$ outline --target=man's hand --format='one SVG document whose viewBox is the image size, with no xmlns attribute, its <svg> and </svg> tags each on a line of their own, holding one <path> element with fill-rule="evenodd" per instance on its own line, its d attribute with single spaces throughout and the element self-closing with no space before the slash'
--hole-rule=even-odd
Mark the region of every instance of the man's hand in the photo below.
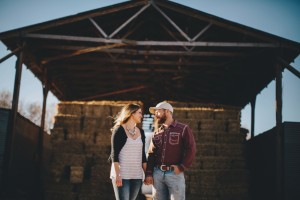
<svg viewBox="0 0 300 200">
<path fill-rule="evenodd" d="M 153 177 L 151 176 L 147 176 L 144 181 L 145 185 L 149 185 L 153 184 Z"/>
</svg>

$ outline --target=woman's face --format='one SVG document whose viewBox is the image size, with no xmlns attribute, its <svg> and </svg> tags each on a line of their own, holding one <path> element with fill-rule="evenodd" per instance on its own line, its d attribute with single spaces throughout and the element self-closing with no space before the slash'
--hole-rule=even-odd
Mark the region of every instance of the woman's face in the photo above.
<svg viewBox="0 0 300 200">
<path fill-rule="evenodd" d="M 135 122 L 137 123 L 141 123 L 143 116 L 142 111 L 143 110 L 139 109 L 137 111 L 132 114 L 132 116 Z"/>
</svg>

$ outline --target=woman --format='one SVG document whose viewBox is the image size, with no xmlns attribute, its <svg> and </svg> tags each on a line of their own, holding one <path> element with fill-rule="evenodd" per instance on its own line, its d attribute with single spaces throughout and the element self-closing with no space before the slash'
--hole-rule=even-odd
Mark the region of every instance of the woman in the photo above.
<svg viewBox="0 0 300 200">
<path fill-rule="evenodd" d="M 123 107 L 121 111 L 117 116 L 115 120 L 115 124 L 112 129 L 111 146 L 111 157 L 112 163 L 110 176 L 113 184 L 116 200 L 135 200 L 139 193 L 140 189 L 142 185 L 142 181 L 146 167 L 145 142 L 145 135 L 144 131 L 135 125 L 142 122 L 142 113 L 141 106 L 137 104 L 128 104 Z"/>
</svg>

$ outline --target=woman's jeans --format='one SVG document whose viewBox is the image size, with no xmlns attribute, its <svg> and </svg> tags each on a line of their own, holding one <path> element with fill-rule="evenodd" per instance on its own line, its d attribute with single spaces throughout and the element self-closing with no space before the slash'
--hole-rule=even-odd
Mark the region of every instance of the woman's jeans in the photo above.
<svg viewBox="0 0 300 200">
<path fill-rule="evenodd" d="M 115 182 L 113 179 L 113 186 L 115 194 L 116 200 L 136 200 L 142 185 L 142 179 L 122 179 L 122 185 L 121 187 L 117 187 Z"/>
<path fill-rule="evenodd" d="M 185 200 L 185 180 L 184 173 L 181 173 L 177 175 L 175 175 L 173 171 L 168 171 L 164 172 L 157 168 L 154 169 L 153 178 L 153 182 L 154 180 L 153 187 L 153 199 L 156 200 Z"/>
</svg>

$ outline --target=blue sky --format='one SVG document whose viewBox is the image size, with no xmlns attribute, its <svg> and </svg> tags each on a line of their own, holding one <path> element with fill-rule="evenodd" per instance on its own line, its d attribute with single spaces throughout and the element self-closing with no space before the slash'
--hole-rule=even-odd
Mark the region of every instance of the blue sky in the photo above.
<svg viewBox="0 0 300 200">
<path fill-rule="evenodd" d="M 173 0 L 176 2 L 219 17 L 245 25 L 263 31 L 288 39 L 295 41 L 300 43 L 300 3 L 293 0 L 200 0 Z M 118 3 L 124 1 L 116 0 L 25 0 L 0 0 L 0 32 L 6 31 L 75 14 L 86 11 Z M 275 126 L 275 81 L 273 81 L 257 96 L 256 107 L 255 133 L 257 134 L 267 130 Z M 286 69 L 283 74 L 283 121 L 295 121 L 300 122 L 300 79 Z M 20 92 L 20 101 L 27 102 L 42 102 L 42 88 L 40 83 L 27 68 L 23 65 L 22 82 L 22 86 Z M 13 57 L 0 64 L 0 91 L 5 90 L 13 91 L 15 64 L 16 58 Z M 250 129 L 250 107 L 248 104 L 242 111 L 241 125 L 246 128 Z M 0 59 L 9 53 L 1 42 L 0 44 Z M 52 94 L 48 94 L 48 104 L 59 102 Z M 300 71 L 300 56 L 291 65 Z"/>
</svg>

